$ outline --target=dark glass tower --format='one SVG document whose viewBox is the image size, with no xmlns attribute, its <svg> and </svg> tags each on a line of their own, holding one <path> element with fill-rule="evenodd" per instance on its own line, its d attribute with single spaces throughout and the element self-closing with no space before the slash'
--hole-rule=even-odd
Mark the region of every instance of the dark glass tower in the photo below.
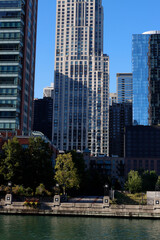
<svg viewBox="0 0 160 240">
<path fill-rule="evenodd" d="M 31 131 L 32 119 L 32 111 L 33 106 L 34 86 L 35 62 L 36 35 L 37 19 L 37 8 L 38 0 L 0 0 L 0 130 L 12 130 L 19 129 L 25 132 Z"/>
<path fill-rule="evenodd" d="M 134 34 L 132 42 L 132 55 L 133 77 L 133 121 L 134 125 L 155 125 L 160 124 L 160 31 L 152 31 L 141 34 Z"/>
<path fill-rule="evenodd" d="M 119 103 L 115 103 L 113 102 L 111 106 L 110 104 L 109 111 L 109 155 L 110 157 L 115 156 L 124 157 L 124 128 L 127 126 L 131 126 L 132 124 L 132 103 L 127 102 Z"/>
<path fill-rule="evenodd" d="M 52 131 L 53 113 L 53 99 L 50 97 L 45 97 L 42 99 L 35 99 L 34 102 L 34 109 L 33 126 L 33 131 L 39 131 L 43 133 L 51 142 L 52 140 Z"/>
</svg>

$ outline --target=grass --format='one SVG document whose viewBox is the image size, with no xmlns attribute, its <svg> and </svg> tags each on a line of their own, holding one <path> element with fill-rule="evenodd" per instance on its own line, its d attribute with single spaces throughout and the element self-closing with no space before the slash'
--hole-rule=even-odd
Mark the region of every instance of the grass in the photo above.
<svg viewBox="0 0 160 240">
<path fill-rule="evenodd" d="M 113 204 L 117 204 L 132 205 L 145 205 L 147 201 L 147 197 L 146 194 L 142 193 L 131 194 L 127 193 L 121 192 L 116 191 L 115 195 L 115 199 L 110 203 Z"/>
</svg>

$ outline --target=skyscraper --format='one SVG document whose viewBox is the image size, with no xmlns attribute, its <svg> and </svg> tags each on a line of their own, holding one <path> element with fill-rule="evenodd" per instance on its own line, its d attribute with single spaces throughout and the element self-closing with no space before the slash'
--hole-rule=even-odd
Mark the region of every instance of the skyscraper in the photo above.
<svg viewBox="0 0 160 240">
<path fill-rule="evenodd" d="M 114 101 L 114 100 L 110 102 L 109 113 L 109 156 L 115 156 L 124 157 L 124 130 L 125 126 L 129 126 L 132 125 L 132 100 L 133 90 L 132 77 L 132 73 L 117 73 L 117 91 L 116 95 L 117 95 L 116 101 Z"/>
<path fill-rule="evenodd" d="M 133 82 L 132 73 L 117 73 L 117 102 L 120 103 L 129 102 L 127 103 L 132 103 L 133 91 Z"/>
<path fill-rule="evenodd" d="M 36 36 L 37 16 L 37 8 L 38 0 L 0 0 L 0 130 L 12 130 L 19 129 L 26 132 L 31 130 L 32 120 L 32 110 L 33 105 L 34 85 L 35 61 Z"/>
<path fill-rule="evenodd" d="M 118 103 L 113 102 L 109 107 L 109 155 L 110 157 L 115 156 L 124 157 L 124 130 L 126 126 L 131 126 L 132 124 L 132 103 L 128 102 Z"/>
<path fill-rule="evenodd" d="M 82 151 L 86 148 L 89 148 L 92 154 L 96 155 L 99 153 L 108 153 L 108 132 L 109 98 L 109 57 L 103 54 L 103 9 L 101 0 L 57 0 L 56 39 L 54 87 L 55 91 L 54 108 L 53 135 L 53 142 L 59 149 L 64 150 L 78 149 Z"/>
<path fill-rule="evenodd" d="M 33 124 L 33 131 L 39 131 L 43 133 L 51 142 L 52 140 L 52 135 L 53 111 L 53 99 L 50 97 L 45 97 L 42 99 L 34 99 L 34 107 Z"/>
<path fill-rule="evenodd" d="M 155 125 L 160 124 L 160 31 L 149 31 L 151 32 L 146 32 L 142 34 L 134 34 L 132 40 L 132 56 L 133 78 L 133 121 L 134 125 Z"/>
</svg>

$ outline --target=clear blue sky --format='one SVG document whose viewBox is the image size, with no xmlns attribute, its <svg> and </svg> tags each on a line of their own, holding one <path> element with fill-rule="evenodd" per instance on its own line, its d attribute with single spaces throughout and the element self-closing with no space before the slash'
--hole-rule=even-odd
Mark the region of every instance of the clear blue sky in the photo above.
<svg viewBox="0 0 160 240">
<path fill-rule="evenodd" d="M 110 57 L 110 91 L 115 93 L 116 89 L 116 73 L 121 72 L 131 72 L 132 70 L 131 60 L 132 44 L 132 34 L 145 32 L 151 30 L 160 30 L 160 0 L 102 0 L 104 8 L 104 53 L 107 53 Z M 39 0 L 38 19 L 37 40 L 36 63 L 35 86 L 35 97 L 42 98 L 43 92 L 43 88 L 50 85 L 50 83 L 54 81 L 54 61 L 55 35 L 56 13 L 56 0 Z"/>
</svg>

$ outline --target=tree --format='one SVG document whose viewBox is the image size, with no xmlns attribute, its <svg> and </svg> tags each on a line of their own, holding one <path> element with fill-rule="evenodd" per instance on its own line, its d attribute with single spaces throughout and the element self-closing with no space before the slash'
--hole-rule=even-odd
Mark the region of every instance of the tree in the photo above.
<svg viewBox="0 0 160 240">
<path fill-rule="evenodd" d="M 85 170 L 85 164 L 83 156 L 83 154 L 75 151 L 76 150 L 72 150 L 71 153 L 72 156 L 72 160 L 76 169 L 77 169 L 77 173 L 80 179 L 80 181 L 82 180 Z"/>
<path fill-rule="evenodd" d="M 0 164 L 0 173 L 3 177 L 5 182 L 6 181 L 11 181 L 15 184 L 20 184 L 22 183 L 23 175 L 22 163 L 23 159 L 22 157 L 23 155 L 23 150 L 16 137 L 15 137 L 11 140 L 7 140 L 9 141 L 5 143 L 2 148 L 4 152 L 4 157 L 1 157 Z"/>
<path fill-rule="evenodd" d="M 25 174 L 24 184 L 27 186 L 31 187 L 34 191 L 35 193 L 36 187 L 37 187 L 42 183 L 44 184 L 46 188 L 51 188 L 53 185 L 54 174 L 54 170 L 52 164 L 52 151 L 49 146 L 49 144 L 45 142 L 42 138 L 38 137 L 34 138 L 30 138 L 29 142 L 29 146 L 27 150 L 26 148 L 25 155 L 25 169 L 24 176 Z"/>
<path fill-rule="evenodd" d="M 65 194 L 66 189 L 69 189 L 75 187 L 75 188 L 79 188 L 79 179 L 77 173 L 77 169 L 76 169 L 72 160 L 72 156 L 71 153 L 66 153 L 68 154 L 58 155 L 58 156 L 56 160 L 55 171 L 56 169 L 55 175 L 55 179 L 59 185 L 63 188 L 63 194 Z"/>
<path fill-rule="evenodd" d="M 107 174 L 104 174 L 100 173 L 98 169 L 90 169 L 85 172 L 85 174 L 82 189 L 83 195 L 101 196 L 104 195 L 104 185 L 107 184 L 108 184 L 110 187 L 111 183 L 110 179 Z"/>
<path fill-rule="evenodd" d="M 23 149 L 15 136 L 12 140 L 8 140 L 8 142 L 4 144 L 3 149 L 3 155 L 0 160 L 0 180 L 2 176 L 4 181 L 4 182 L 11 181 L 13 184 L 24 185 L 24 187 L 28 187 L 32 188 L 35 192 L 36 188 L 42 183 L 44 184 L 46 188 L 50 189 L 53 185 L 54 174 L 54 170 L 52 164 L 52 151 L 50 148 L 49 144 L 39 137 L 29 139 L 29 145 L 27 149 Z"/>
<path fill-rule="evenodd" d="M 156 183 L 155 188 L 156 191 L 160 191 L 160 177 L 159 175 Z"/>
<path fill-rule="evenodd" d="M 142 182 L 141 175 L 140 177 L 138 171 L 131 170 L 128 174 L 128 181 L 126 183 L 127 188 L 128 188 L 131 193 L 136 193 L 141 192 L 142 188 Z"/>
<path fill-rule="evenodd" d="M 85 162 L 83 156 L 84 155 L 80 152 L 75 152 L 77 151 L 73 150 L 69 153 L 71 153 L 73 162 L 76 169 L 77 169 L 77 173 L 79 180 L 79 187 L 78 189 L 74 188 L 70 189 L 69 192 L 70 195 L 83 195 L 83 191 L 84 187 L 82 187 L 86 185 L 85 176 Z"/>
<path fill-rule="evenodd" d="M 155 187 L 158 177 L 155 171 L 147 171 L 149 170 L 145 171 L 142 173 L 142 190 L 145 191 L 154 191 L 155 189 Z"/>
</svg>

